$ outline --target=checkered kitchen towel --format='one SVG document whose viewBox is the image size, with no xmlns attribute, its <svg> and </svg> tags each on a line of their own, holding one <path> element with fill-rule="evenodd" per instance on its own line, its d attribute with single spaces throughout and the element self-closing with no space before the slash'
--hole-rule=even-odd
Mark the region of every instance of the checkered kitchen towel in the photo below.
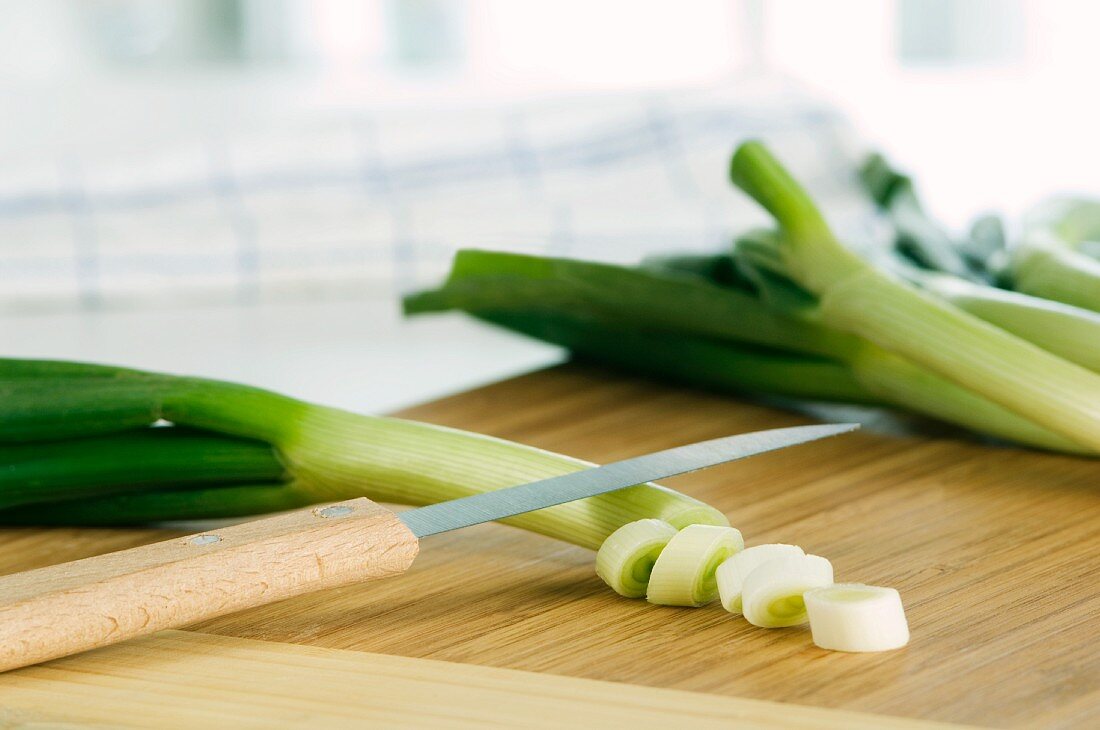
<svg viewBox="0 0 1100 730">
<path fill-rule="evenodd" d="M 779 97 L 740 101 L 730 93 L 635 95 L 456 111 L 340 111 L 228 134 L 196 136 L 150 150 L 113 149 L 37 160 L 33 168 L 8 170 L 0 189 L 0 312 L 32 308 L 83 308 L 205 301 L 267 301 L 291 297 L 388 296 L 437 281 L 457 247 L 479 247 L 629 261 L 655 251 L 711 249 L 724 245 L 735 228 L 764 219 L 745 198 L 732 191 L 726 178 L 727 157 L 737 140 L 760 135 L 773 142 L 831 208 L 852 197 L 848 130 L 842 119 L 818 105 Z"/>
</svg>

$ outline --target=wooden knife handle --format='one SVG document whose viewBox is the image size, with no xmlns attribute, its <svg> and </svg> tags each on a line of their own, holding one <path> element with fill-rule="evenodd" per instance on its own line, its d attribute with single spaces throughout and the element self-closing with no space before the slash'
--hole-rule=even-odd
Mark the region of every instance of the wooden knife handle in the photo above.
<svg viewBox="0 0 1100 730">
<path fill-rule="evenodd" d="M 272 602 L 308 592 L 399 574 L 408 569 L 418 552 L 418 539 L 392 512 L 362 497 L 72 562 L 0 577 L 0 671 L 4 671 Z"/>
</svg>

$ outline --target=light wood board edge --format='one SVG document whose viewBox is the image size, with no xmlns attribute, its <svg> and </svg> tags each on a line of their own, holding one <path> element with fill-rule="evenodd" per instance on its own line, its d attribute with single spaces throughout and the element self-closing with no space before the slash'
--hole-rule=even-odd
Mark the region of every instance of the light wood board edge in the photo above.
<svg viewBox="0 0 1100 730">
<path fill-rule="evenodd" d="M 722 696 L 439 661 L 218 636 L 186 631 L 170 631 L 0 675 L 0 727 L 151 727 L 166 728 L 224 727 L 253 728 L 289 727 L 332 728 L 400 725 L 404 728 L 533 727 L 729 728 L 896 729 L 962 727 L 849 711 Z"/>
</svg>

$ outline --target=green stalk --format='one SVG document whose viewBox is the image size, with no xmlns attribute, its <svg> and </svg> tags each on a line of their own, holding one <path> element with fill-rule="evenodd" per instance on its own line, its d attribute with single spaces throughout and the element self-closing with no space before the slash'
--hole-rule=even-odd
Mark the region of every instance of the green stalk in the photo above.
<svg viewBox="0 0 1100 730">
<path fill-rule="evenodd" d="M 166 388 L 163 380 L 158 378 L 119 378 L 94 376 L 52 375 L 34 378 L 28 375 L 9 379 L 6 372 L 11 361 L 0 361 L 0 442 L 56 440 L 114 433 L 145 427 L 157 419 L 152 405 Z M 65 409 L 51 408 L 50 404 L 59 393 L 63 399 Z"/>
<path fill-rule="evenodd" d="M 158 379 L 166 376 L 133 369 L 107 365 L 71 361 L 30 359 L 0 358 L 0 381 L 19 380 L 26 382 L 40 380 L 45 377 L 54 378 L 140 380 Z"/>
<path fill-rule="evenodd" d="M 998 279 L 1004 266 L 1007 247 L 1007 234 L 1003 219 L 995 214 L 985 214 L 976 218 L 971 222 L 967 236 L 959 244 L 960 251 L 977 271 L 981 271 L 988 282 L 993 283 Z"/>
<path fill-rule="evenodd" d="M 821 322 L 864 338 L 1094 451 L 1100 450 L 1100 377 L 873 268 L 837 241 L 809 197 L 762 144 L 751 141 L 740 146 L 731 162 L 731 179 L 775 215 L 781 227 L 783 252 L 787 267 L 795 281 L 819 297 Z"/>
<path fill-rule="evenodd" d="M 460 309 L 468 311 L 529 311 L 560 312 L 626 326 L 642 323 L 649 329 L 690 332 L 701 336 L 728 339 L 791 352 L 837 358 L 858 345 L 851 337 L 834 330 L 794 321 L 773 312 L 750 294 L 709 283 L 693 275 L 680 275 L 581 261 L 496 252 L 465 250 L 458 252 L 450 278 L 441 289 L 414 294 L 404 299 L 405 313 L 412 314 Z"/>
<path fill-rule="evenodd" d="M 1095 256 L 1095 247 L 1088 245 L 1100 242 L 1100 200 L 1081 197 L 1068 196 L 1052 198 L 1042 202 L 1027 213 L 1024 224 L 1027 231 L 1043 231 L 1048 232 L 1070 247 Z"/>
<path fill-rule="evenodd" d="M 945 231 L 928 216 L 919 200 L 911 178 L 893 169 L 881 154 L 871 154 L 860 168 L 860 178 L 869 194 L 886 214 L 896 234 L 895 245 L 899 251 L 926 268 L 945 272 L 964 278 L 973 278 L 973 273 L 954 243 Z"/>
<path fill-rule="evenodd" d="M 31 504 L 0 510 L 0 525 L 28 525 L 123 526 L 172 521 L 238 518 L 269 512 L 288 510 L 306 506 L 317 501 L 310 490 L 294 483 L 228 486 L 112 494 L 46 504 Z"/>
<path fill-rule="evenodd" d="M 1094 452 L 1059 434 L 1037 425 L 992 401 L 928 371 L 895 354 L 868 343 L 865 349 L 849 361 L 853 378 L 867 391 L 883 401 L 929 417 L 963 426 L 969 430 L 1041 449 L 1063 453 L 1090 454 Z"/>
<path fill-rule="evenodd" d="M 285 477 L 285 471 L 272 448 L 264 443 L 175 428 L 147 428 L 135 432 L 65 441 L 36 442 L 12 445 L 0 444 L 0 509 L 28 503 L 59 501 L 131 490 L 159 489 L 176 487 L 278 480 Z"/>
<path fill-rule="evenodd" d="M 955 277 L 927 272 L 909 272 L 904 275 L 927 290 L 967 312 L 1035 344 L 1056 355 L 1096 372 L 1100 372 L 1100 314 L 1090 310 L 1012 291 L 973 283 Z"/>
<path fill-rule="evenodd" d="M 1088 452 L 1077 443 L 1041 427 L 1009 410 L 866 340 L 858 340 L 862 345 L 845 359 L 853 377 L 862 387 L 882 400 L 934 418 L 961 425 L 972 430 L 1044 449 L 1075 453 Z M 761 297 L 771 305 L 789 316 L 814 321 L 820 320 L 820 306 L 815 297 L 788 279 L 781 253 L 781 238 L 774 233 L 756 231 L 739 238 L 735 246 L 735 258 L 740 269 L 759 286 Z M 952 281 L 967 282 L 950 276 Z"/>
<path fill-rule="evenodd" d="M 727 392 L 762 393 L 786 397 L 850 403 L 876 404 L 880 402 L 856 381 L 844 365 L 825 359 L 762 350 L 726 342 L 686 336 L 625 329 L 555 314 L 510 311 L 505 313 L 482 312 L 477 315 L 480 319 L 538 339 L 568 348 L 576 355 L 597 362 L 679 382 Z"/>
<path fill-rule="evenodd" d="M 733 257 L 725 253 L 720 254 L 681 254 L 665 256 L 652 256 L 643 260 L 640 266 L 642 270 L 651 271 L 659 275 L 689 275 L 703 279 L 717 285 L 745 290 L 752 287 L 737 270 Z"/>
<path fill-rule="evenodd" d="M 1003 438 L 1045 449 L 1079 452 L 1082 447 L 948 381 L 860 339 L 821 326 L 814 297 L 788 281 L 776 278 L 759 294 L 767 299 L 767 306 L 754 296 L 719 286 L 697 285 L 689 308 L 680 307 L 680 300 L 664 298 L 671 292 L 656 284 L 643 308 L 611 287 L 614 281 L 627 278 L 606 276 L 607 266 L 551 258 L 552 270 L 563 274 L 550 288 L 542 280 L 471 274 L 468 270 L 450 279 L 443 289 L 414 296 L 406 305 L 410 312 L 457 308 L 612 365 L 717 389 L 746 390 L 827 400 L 848 393 L 856 403 L 879 400 Z M 738 338 L 756 332 L 719 319 L 728 309 L 731 294 L 741 316 L 767 312 L 773 326 L 797 335 L 797 342 L 828 342 L 832 359 L 772 351 L 773 361 L 762 359 L 760 350 L 744 346 L 775 340 Z M 477 252 L 482 272 L 511 267 L 516 257 L 509 254 L 494 255 Z M 598 307 L 587 306 L 570 292 L 576 287 L 583 292 L 602 292 Z M 657 321 L 648 317 L 649 311 L 668 309 Z M 682 358 L 668 345 L 690 347 Z M 649 281 L 662 282 L 663 278 L 648 271 Z M 757 243 L 765 247 L 768 237 L 757 236 Z M 847 376 L 841 374 L 840 363 L 850 368 Z M 520 257 L 529 266 L 532 257 Z M 775 368 L 769 376 L 765 364 Z M 761 248 L 761 258 L 770 258 Z"/>
<path fill-rule="evenodd" d="M 836 239 L 814 203 L 800 186 L 762 144 L 748 141 L 737 149 L 731 163 L 731 180 L 775 216 L 783 230 L 782 253 L 786 269 L 792 278 L 810 292 L 819 295 L 836 285 L 858 275 L 869 267 L 865 262 Z"/>
<path fill-rule="evenodd" d="M 1047 200 L 1029 212 L 1024 223 L 1025 232 L 1020 241 L 1012 250 L 1008 260 L 1006 276 L 1009 285 L 1021 292 L 1100 312 L 1100 263 L 1097 259 L 1097 249 L 1100 244 L 1100 201 L 1070 197 Z"/>
<path fill-rule="evenodd" d="M 1009 259 L 1007 275 L 1011 286 L 1019 292 L 1060 302 L 1100 313 L 1100 261 L 1077 251 L 1048 235 L 1032 233 L 1012 249 Z"/>
<path fill-rule="evenodd" d="M 317 502 L 365 495 L 375 500 L 419 505 L 441 501 L 575 471 L 589 466 L 586 462 L 490 437 L 401 419 L 370 417 L 310 404 L 256 388 L 219 381 L 148 374 L 144 377 L 86 377 L 101 386 L 98 415 L 88 387 L 74 376 L 52 379 L 52 374 L 72 366 L 40 361 L 19 367 L 39 372 L 27 380 L 27 390 L 13 389 L 14 408 L 8 399 L 0 400 L 0 420 L 6 427 L 1 433 L 9 442 L 49 433 L 52 425 L 70 424 L 73 402 L 80 406 L 81 422 L 96 434 L 128 428 L 138 414 L 144 414 L 147 424 L 159 420 L 267 442 L 276 447 L 290 477 Z M 656 485 L 637 486 L 507 519 L 510 524 L 595 549 L 617 526 L 652 516 L 680 526 L 696 522 L 727 524 L 724 515 L 704 503 Z M 0 361 L 0 373 L 15 366 Z M 55 388 L 43 387 L 52 380 Z M 159 519 L 174 519 L 170 513 Z"/>
</svg>

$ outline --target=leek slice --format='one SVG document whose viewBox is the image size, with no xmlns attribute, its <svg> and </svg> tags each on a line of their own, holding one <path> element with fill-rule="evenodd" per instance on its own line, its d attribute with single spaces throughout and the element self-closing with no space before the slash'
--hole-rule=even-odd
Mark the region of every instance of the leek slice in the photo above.
<svg viewBox="0 0 1100 730">
<path fill-rule="evenodd" d="M 654 564 L 669 541 L 678 533 L 670 523 L 655 519 L 643 519 L 626 524 L 616 530 L 603 542 L 597 554 L 596 573 L 617 593 L 625 597 L 638 598 L 645 596 Z"/>
<path fill-rule="evenodd" d="M 811 589 L 803 597 L 808 613 L 814 643 L 821 648 L 849 652 L 874 652 L 895 649 L 906 645 L 909 640 L 909 630 L 900 596 L 896 589 L 860 584 L 835 584 L 830 586 Z"/>
<path fill-rule="evenodd" d="M 745 580 L 754 569 L 767 561 L 789 557 L 800 557 L 806 555 L 800 546 L 786 544 L 764 544 L 747 548 L 733 555 L 719 566 L 716 572 L 716 578 L 722 605 L 727 611 L 737 614 L 742 613 L 742 587 Z"/>
<path fill-rule="evenodd" d="M 811 588 L 826 586 L 833 583 L 833 571 L 831 563 L 823 557 L 811 555 L 773 559 L 758 566 L 745 578 L 742 590 L 742 610 L 745 617 L 752 625 L 768 628 L 792 626 L 803 624 L 808 620 L 803 594 Z"/>
<path fill-rule="evenodd" d="M 741 533 L 736 528 L 694 524 L 684 528 L 669 541 L 653 566 L 646 597 L 650 603 L 675 606 L 701 606 L 714 600 L 718 594 L 715 574 L 717 567 L 732 555 L 743 549 L 744 543 Z"/>
</svg>

